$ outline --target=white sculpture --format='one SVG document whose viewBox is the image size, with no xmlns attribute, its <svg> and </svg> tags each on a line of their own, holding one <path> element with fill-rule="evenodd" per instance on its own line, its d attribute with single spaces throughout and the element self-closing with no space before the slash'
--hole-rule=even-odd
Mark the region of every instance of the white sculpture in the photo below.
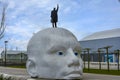
<svg viewBox="0 0 120 80">
<path fill-rule="evenodd" d="M 28 73 L 29 73 L 31 77 L 43 78 L 56 79 L 81 79 L 82 77 L 83 63 L 80 56 L 80 45 L 76 38 L 72 33 L 65 29 L 61 28 L 49 28 L 44 30 L 37 32 L 39 33 L 34 34 L 30 41 L 29 41 L 27 49 L 28 57 L 27 65 L 26 65 Z"/>
</svg>

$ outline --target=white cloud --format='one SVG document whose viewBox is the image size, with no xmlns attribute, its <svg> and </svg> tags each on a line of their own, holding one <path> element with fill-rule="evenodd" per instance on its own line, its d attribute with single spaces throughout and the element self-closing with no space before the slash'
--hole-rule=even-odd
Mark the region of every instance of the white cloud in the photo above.
<svg viewBox="0 0 120 80">
<path fill-rule="evenodd" d="M 13 46 L 14 47 L 19 47 L 22 49 L 26 49 L 26 47 L 27 43 L 33 34 L 34 33 L 38 32 L 38 31 L 48 27 L 51 27 L 50 18 L 50 13 L 54 6 L 55 8 L 58 3 L 60 7 L 59 10 L 59 19 L 58 26 L 61 27 L 68 29 L 76 35 L 78 39 L 79 40 L 92 32 L 103 29 L 102 25 L 104 27 L 112 24 L 112 26 L 117 25 L 116 22 L 117 24 L 120 19 L 119 18 L 118 19 L 120 11 L 118 7 L 117 9 L 118 6 L 113 7 L 111 8 L 106 6 L 106 7 L 102 4 L 106 4 L 106 0 L 9 0 L 9 4 L 7 14 L 7 18 L 6 19 L 8 24 L 7 27 L 6 32 L 7 36 L 4 38 L 7 39 L 6 37 L 8 37 L 10 38 L 9 45 Z M 107 20 L 105 19 L 106 17 L 107 16 L 102 14 L 105 13 L 105 12 L 109 12 L 108 17 L 111 17 L 111 19 Z M 106 21 L 106 23 L 103 22 Z M 109 29 L 108 26 L 107 29 Z M 101 15 L 100 12 L 102 13 Z M 113 16 L 110 15 L 115 15 Z M 115 21 L 116 19 L 117 21 Z"/>
<path fill-rule="evenodd" d="M 22 40 L 13 38 L 9 40 L 8 43 L 8 47 L 9 45 L 8 49 L 13 49 L 13 50 L 17 48 L 19 49 L 17 50 L 26 50 L 27 48 L 28 40 Z"/>
<path fill-rule="evenodd" d="M 12 9 L 15 8 L 15 2 L 11 0 L 8 4 L 8 9 Z"/>
</svg>

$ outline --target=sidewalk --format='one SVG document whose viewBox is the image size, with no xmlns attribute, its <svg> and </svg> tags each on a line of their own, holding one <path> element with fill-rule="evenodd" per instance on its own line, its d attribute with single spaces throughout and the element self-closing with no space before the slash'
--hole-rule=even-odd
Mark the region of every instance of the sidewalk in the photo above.
<svg viewBox="0 0 120 80">
<path fill-rule="evenodd" d="M 34 79 L 30 79 L 30 77 L 27 72 L 26 69 L 21 69 L 21 68 L 9 68 L 9 67 L 0 67 L 0 73 L 4 74 L 13 75 L 13 76 L 22 77 L 23 78 L 24 77 L 25 79 L 24 80 L 34 80 Z M 90 74 L 90 73 L 85 73 L 83 74 L 83 80 L 120 80 L 120 76 L 113 76 L 113 75 Z M 21 80 L 23 80 L 22 78 Z M 19 80 L 20 80 L 20 79 Z"/>
<path fill-rule="evenodd" d="M 84 73 L 83 76 L 83 80 L 120 80 L 120 76 L 108 75 L 96 74 L 94 74 L 90 73 L 92 74 L 88 73 Z"/>
</svg>

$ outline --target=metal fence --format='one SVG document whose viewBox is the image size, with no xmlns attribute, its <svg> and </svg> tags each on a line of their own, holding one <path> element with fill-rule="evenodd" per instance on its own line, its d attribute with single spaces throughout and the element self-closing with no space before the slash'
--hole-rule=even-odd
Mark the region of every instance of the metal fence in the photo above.
<svg viewBox="0 0 120 80">
<path fill-rule="evenodd" d="M 28 59 L 6 59 L 6 63 L 3 59 L 0 59 L 0 66 L 10 66 L 14 65 L 12 66 L 25 65 L 27 60 Z"/>
<path fill-rule="evenodd" d="M 107 56 L 106 55 L 105 57 L 106 53 L 96 54 L 98 53 L 93 54 L 95 53 L 88 53 L 90 54 L 86 53 L 81 54 L 81 55 L 83 62 L 84 68 L 87 68 L 88 70 L 91 69 L 101 69 L 99 70 L 103 69 L 107 69 L 108 71 L 111 70 L 116 70 L 120 71 L 120 63 L 119 59 L 120 61 L 119 56 L 120 55 L 119 52 L 117 53 L 108 53 L 110 54 Z M 116 55 L 117 61 L 110 62 L 110 58 L 109 55 L 110 55 L 112 54 Z"/>
</svg>

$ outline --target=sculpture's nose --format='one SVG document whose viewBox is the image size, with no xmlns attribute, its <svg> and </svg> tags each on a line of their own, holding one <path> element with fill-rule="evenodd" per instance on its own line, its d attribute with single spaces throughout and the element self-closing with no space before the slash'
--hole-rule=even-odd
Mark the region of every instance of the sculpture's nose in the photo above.
<svg viewBox="0 0 120 80">
<path fill-rule="evenodd" d="M 80 65 L 79 60 L 75 59 L 77 60 L 74 59 L 72 60 L 71 61 L 68 65 L 68 67 L 79 67 Z"/>
<path fill-rule="evenodd" d="M 79 59 L 74 53 L 72 49 L 70 49 L 68 50 L 69 54 L 68 52 L 69 56 L 68 68 L 69 67 L 79 67 L 80 65 Z"/>
</svg>

